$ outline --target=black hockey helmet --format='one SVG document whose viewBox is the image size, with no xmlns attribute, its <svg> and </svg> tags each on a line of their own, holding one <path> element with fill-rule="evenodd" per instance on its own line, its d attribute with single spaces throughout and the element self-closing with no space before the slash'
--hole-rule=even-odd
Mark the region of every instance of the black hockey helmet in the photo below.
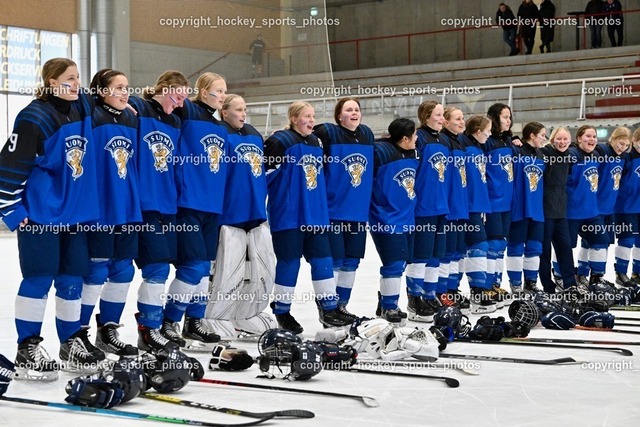
<svg viewBox="0 0 640 427">
<path fill-rule="evenodd" d="M 174 348 L 170 350 L 164 350 L 153 356 L 149 357 L 143 362 L 143 366 L 148 384 L 160 393 L 169 393 L 177 391 L 183 388 L 190 380 L 192 364 L 190 358 L 180 351 Z"/>
<path fill-rule="evenodd" d="M 271 329 L 263 333 L 258 342 L 258 348 L 260 353 L 259 362 L 260 369 L 270 378 L 282 378 L 292 380 L 307 380 L 316 375 L 322 370 L 322 351 L 312 342 L 302 342 L 300 338 L 288 330 L 280 329 Z"/>
<path fill-rule="evenodd" d="M 471 329 L 471 325 L 467 316 L 463 315 L 458 307 L 452 306 L 447 307 L 442 307 L 434 314 L 433 325 L 439 328 L 446 327 L 450 327 L 455 337 L 465 337 Z"/>
<path fill-rule="evenodd" d="M 526 325 L 530 328 L 534 327 L 538 323 L 540 318 L 537 306 L 531 300 L 517 299 L 510 304 L 508 312 L 509 316 L 513 322 L 520 322 Z"/>
<path fill-rule="evenodd" d="M 114 363 L 111 369 L 104 372 L 101 375 L 105 380 L 117 383 L 122 387 L 124 394 L 121 403 L 127 402 L 137 397 L 147 389 L 147 382 L 145 372 L 141 363 L 135 359 L 124 357 Z"/>
</svg>

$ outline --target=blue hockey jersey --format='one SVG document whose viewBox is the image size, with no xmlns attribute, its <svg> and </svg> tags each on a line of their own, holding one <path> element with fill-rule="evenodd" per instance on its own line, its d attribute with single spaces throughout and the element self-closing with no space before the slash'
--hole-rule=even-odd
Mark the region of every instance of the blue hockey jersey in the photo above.
<svg viewBox="0 0 640 427">
<path fill-rule="evenodd" d="M 373 180 L 373 164 L 374 136 L 372 131 L 366 126 L 361 124 L 353 131 L 331 123 L 325 123 L 314 127 L 314 133 L 322 142 L 325 157 L 324 171 L 327 189 L 327 199 L 330 219 L 348 221 L 366 222 L 368 217 L 368 207 L 370 203 Z"/>
<path fill-rule="evenodd" d="M 619 193 L 620 185 L 625 159 L 624 152 L 622 156 L 617 155 L 613 148 L 608 144 L 598 144 L 595 149 L 598 157 L 599 167 L 599 179 L 597 195 L 599 212 L 603 215 L 610 215 L 614 213 L 617 198 Z"/>
<path fill-rule="evenodd" d="M 369 226 L 371 231 L 384 234 L 405 233 L 410 227 L 415 225 L 415 217 L 414 213 L 416 201 L 415 182 L 418 161 L 416 157 L 416 150 L 405 150 L 384 139 L 375 142 L 374 161 L 374 179 L 369 218 Z"/>
<path fill-rule="evenodd" d="M 183 208 L 187 208 L 210 213 L 221 213 L 224 200 L 227 166 L 228 162 L 227 141 L 227 129 L 212 115 L 216 112 L 205 104 L 198 101 L 194 102 L 185 99 L 183 107 L 177 110 L 182 122 L 180 137 L 177 149 L 177 157 L 179 161 L 175 162 L 175 175 L 177 191 L 177 206 Z"/>
<path fill-rule="evenodd" d="M 243 222 L 257 220 L 266 220 L 267 183 L 265 174 L 264 157 L 264 146 L 262 137 L 257 130 L 247 123 L 240 130 L 234 129 L 225 122 L 222 122 L 227 131 L 227 146 L 229 154 L 229 161 L 227 165 L 227 175 L 223 209 L 219 223 L 224 224 L 237 224 Z"/>
<path fill-rule="evenodd" d="M 177 210 L 177 195 L 174 164 L 181 160 L 177 155 L 177 145 L 180 138 L 181 121 L 177 115 L 164 113 L 160 104 L 153 100 L 148 101 L 137 97 L 130 97 L 129 102 L 138 113 L 138 139 L 139 147 L 136 158 L 138 167 L 141 210 L 146 211 L 156 211 L 162 214 L 175 214 Z"/>
<path fill-rule="evenodd" d="M 441 139 L 451 148 L 450 156 L 452 169 L 450 173 L 450 185 L 448 191 L 448 197 L 449 213 L 446 218 L 450 221 L 465 219 L 469 219 L 469 204 L 467 190 L 468 183 L 467 178 L 467 158 L 464 146 L 460 141 L 457 136 L 445 129 L 440 134 Z"/>
<path fill-rule="evenodd" d="M 482 149 L 482 145 L 473 136 L 465 135 L 458 136 L 465 146 L 465 153 L 467 157 L 466 163 L 467 179 L 467 190 L 469 205 L 469 212 L 476 213 L 491 213 L 491 206 L 489 196 L 487 178 L 487 158 Z"/>
<path fill-rule="evenodd" d="M 267 183 L 268 199 L 267 208 L 268 218 L 272 232 L 294 229 L 302 229 L 309 225 L 328 225 L 329 221 L 324 174 L 322 170 L 323 166 L 323 151 L 320 140 L 312 134 L 305 137 L 290 129 L 275 132 L 265 142 L 265 155 L 267 163 Z"/>
<path fill-rule="evenodd" d="M 487 157 L 486 170 L 489 197 L 492 213 L 511 211 L 512 204 L 514 184 L 513 146 L 511 144 L 511 137 L 505 135 L 501 137 L 491 136 L 482 147 Z"/>
<path fill-rule="evenodd" d="M 98 105 L 94 110 L 92 118 L 94 140 L 98 147 L 97 154 L 98 185 L 100 208 L 100 214 L 99 223 L 109 225 L 117 225 L 142 221 L 140 206 L 137 167 L 135 158 L 138 150 L 137 131 L 138 121 L 136 116 L 128 109 L 116 110 L 98 100 Z"/>
<path fill-rule="evenodd" d="M 544 188 L 543 175 L 545 168 L 545 164 L 544 157 L 541 151 L 524 142 L 523 147 L 514 147 L 515 154 L 513 158 L 514 174 L 514 183 L 512 203 L 512 221 L 514 222 L 529 218 L 535 221 L 544 222 L 544 211 L 543 204 Z"/>
<path fill-rule="evenodd" d="M 450 185 L 450 175 L 453 169 L 451 154 L 451 149 L 447 144 L 444 138 L 441 138 L 438 132 L 424 125 L 417 130 L 416 149 L 419 155 L 419 164 L 416 174 L 416 206 L 415 217 L 424 217 L 444 215 L 449 214 L 449 204 L 448 197 Z"/>
<path fill-rule="evenodd" d="M 50 101 L 34 100 L 17 115 L 14 126 L 14 132 L 0 154 L 0 211 L 7 226 L 13 231 L 26 216 L 35 223 L 59 226 L 71 226 L 77 223 L 90 222 L 98 219 L 98 201 L 96 159 L 97 145 L 93 138 L 91 123 L 92 102 L 88 96 L 81 94 L 78 101 L 70 102 L 53 97 Z"/>
<path fill-rule="evenodd" d="M 599 215 L 598 205 L 599 165 L 595 152 L 587 154 L 577 147 L 573 146 L 569 148 L 569 154 L 572 158 L 572 163 L 567 181 L 567 193 L 568 197 L 567 210 L 567 219 L 585 219 L 595 217 Z"/>
<path fill-rule="evenodd" d="M 620 185 L 619 193 L 616 201 L 615 210 L 616 213 L 640 213 L 640 153 L 633 147 L 630 152 L 624 155 L 625 159 Z"/>
</svg>

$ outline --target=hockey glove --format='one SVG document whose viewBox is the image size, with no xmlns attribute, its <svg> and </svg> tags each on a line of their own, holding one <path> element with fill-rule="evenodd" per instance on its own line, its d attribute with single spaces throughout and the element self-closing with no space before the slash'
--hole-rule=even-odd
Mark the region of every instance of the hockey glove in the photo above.
<svg viewBox="0 0 640 427">
<path fill-rule="evenodd" d="M 248 369 L 254 362 L 252 357 L 244 350 L 232 347 L 229 347 L 219 344 L 212 349 L 212 357 L 209 363 L 209 370 L 238 371 Z"/>
<path fill-rule="evenodd" d="M 14 378 L 15 372 L 15 367 L 13 363 L 7 359 L 4 355 L 0 354 L 0 397 L 6 392 L 10 382 Z"/>
<path fill-rule="evenodd" d="M 102 379 L 95 379 L 91 377 L 79 377 L 69 381 L 66 387 L 66 391 L 68 395 L 65 399 L 68 403 L 75 405 L 102 408 L 110 408 L 115 406 L 120 403 L 125 394 L 120 384 L 115 382 L 109 382 Z"/>
<path fill-rule="evenodd" d="M 592 312 L 594 311 L 583 314 L 579 320 L 579 325 L 587 327 L 603 328 L 612 329 L 614 326 L 614 317 L 611 313 L 597 312 Z"/>
<path fill-rule="evenodd" d="M 320 342 L 316 342 L 314 343 L 321 352 L 323 368 L 328 369 L 347 369 L 356 363 L 357 351 L 350 345 L 344 345 L 341 347 L 334 343 Z"/>
<path fill-rule="evenodd" d="M 576 323 L 574 319 L 569 315 L 563 313 L 555 312 L 551 312 L 544 315 L 541 320 L 542 326 L 549 329 L 562 330 L 567 330 L 575 327 Z"/>
<path fill-rule="evenodd" d="M 501 328 L 503 329 L 504 337 L 509 338 L 513 337 L 520 338 L 527 337 L 530 331 L 530 327 L 522 322 L 516 321 L 510 322 L 504 322 L 500 324 Z"/>
</svg>

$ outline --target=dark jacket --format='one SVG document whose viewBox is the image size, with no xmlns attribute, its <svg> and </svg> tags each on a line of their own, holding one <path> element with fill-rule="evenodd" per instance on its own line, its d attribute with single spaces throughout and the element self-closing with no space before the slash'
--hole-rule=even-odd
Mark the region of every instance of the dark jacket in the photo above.
<svg viewBox="0 0 640 427">
<path fill-rule="evenodd" d="M 566 184 L 569 171 L 571 164 L 568 150 L 562 153 L 558 151 L 550 144 L 540 148 L 545 158 L 546 167 L 543 174 L 544 184 L 544 193 L 543 197 L 544 213 L 545 219 L 558 219 L 567 217 L 567 199 Z"/>
</svg>

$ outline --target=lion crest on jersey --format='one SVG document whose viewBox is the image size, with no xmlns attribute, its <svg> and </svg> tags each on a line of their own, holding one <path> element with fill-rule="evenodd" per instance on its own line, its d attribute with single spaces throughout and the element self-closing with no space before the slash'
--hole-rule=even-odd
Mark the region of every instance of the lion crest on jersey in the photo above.
<svg viewBox="0 0 640 427">
<path fill-rule="evenodd" d="M 583 175 L 589 183 L 590 187 L 590 191 L 595 193 L 598 189 L 599 175 L 597 167 L 593 166 L 592 167 L 588 167 L 583 173 Z"/>
<path fill-rule="evenodd" d="M 203 146 L 206 154 L 207 154 L 207 159 L 209 166 L 210 172 L 215 173 L 219 172 L 221 163 L 224 153 L 224 139 L 214 134 L 208 134 L 201 139 L 200 142 Z"/>
<path fill-rule="evenodd" d="M 363 155 L 359 153 L 355 153 L 347 156 L 340 162 L 344 165 L 347 172 L 351 178 L 350 182 L 353 187 L 357 187 L 361 184 L 363 175 L 366 170 L 367 162 L 367 158 Z"/>
<path fill-rule="evenodd" d="M 447 160 L 446 156 L 442 153 L 436 153 L 431 156 L 428 160 L 434 170 L 436 170 L 438 174 L 438 178 L 439 182 L 445 182 L 445 174 L 447 166 Z"/>
<path fill-rule="evenodd" d="M 305 155 L 296 163 L 303 168 L 306 186 L 307 190 L 313 190 L 317 188 L 318 180 L 318 176 L 322 168 L 322 163 L 320 159 L 312 155 Z"/>
<path fill-rule="evenodd" d="M 506 172 L 507 176 L 508 182 L 513 182 L 514 176 L 512 157 L 510 156 L 505 156 L 501 155 L 499 158 L 499 163 L 502 169 Z"/>
<path fill-rule="evenodd" d="M 104 149 L 108 151 L 116 164 L 118 177 L 125 180 L 127 176 L 127 167 L 128 161 L 132 158 L 134 150 L 132 142 L 127 138 L 120 136 L 112 138 L 105 146 Z"/>
<path fill-rule="evenodd" d="M 622 174 L 622 167 L 620 166 L 615 166 L 611 171 L 611 175 L 613 182 L 613 191 L 618 191 L 620 187 L 620 183 Z"/>
<path fill-rule="evenodd" d="M 258 146 L 251 144 L 245 143 L 241 143 L 234 150 L 239 157 L 244 161 L 250 165 L 253 176 L 257 178 L 262 175 L 263 167 L 262 169 L 263 159 L 263 152 Z"/>
<path fill-rule="evenodd" d="M 459 157 L 455 159 L 455 163 L 456 167 L 457 168 L 460 175 L 461 183 L 463 188 L 467 186 L 467 181 L 466 170 L 465 159 L 461 157 Z"/>
<path fill-rule="evenodd" d="M 86 138 L 78 135 L 73 135 L 65 138 L 65 154 L 66 162 L 72 171 L 72 176 L 74 180 L 82 176 L 84 169 L 82 164 L 86 152 L 86 148 L 88 141 Z"/>
<path fill-rule="evenodd" d="M 153 131 L 144 136 L 143 139 L 147 144 L 154 158 L 154 169 L 160 173 L 168 171 L 168 166 L 169 160 L 174 148 L 174 144 L 169 135 L 159 131 Z"/>
<path fill-rule="evenodd" d="M 393 178 L 399 185 L 405 189 L 410 200 L 413 200 L 416 196 L 414 187 L 415 185 L 415 179 L 416 173 L 415 169 L 405 168 L 398 172 Z"/>
<path fill-rule="evenodd" d="M 476 167 L 480 174 L 481 180 L 484 184 L 485 183 L 487 182 L 486 175 L 486 157 L 481 155 L 480 156 L 476 156 L 474 159 L 474 163 Z"/>
<path fill-rule="evenodd" d="M 524 168 L 525 174 L 527 178 L 529 185 L 529 191 L 532 192 L 538 191 L 537 190 L 540 182 L 542 178 L 543 172 L 539 166 L 535 165 L 529 165 Z"/>
</svg>

